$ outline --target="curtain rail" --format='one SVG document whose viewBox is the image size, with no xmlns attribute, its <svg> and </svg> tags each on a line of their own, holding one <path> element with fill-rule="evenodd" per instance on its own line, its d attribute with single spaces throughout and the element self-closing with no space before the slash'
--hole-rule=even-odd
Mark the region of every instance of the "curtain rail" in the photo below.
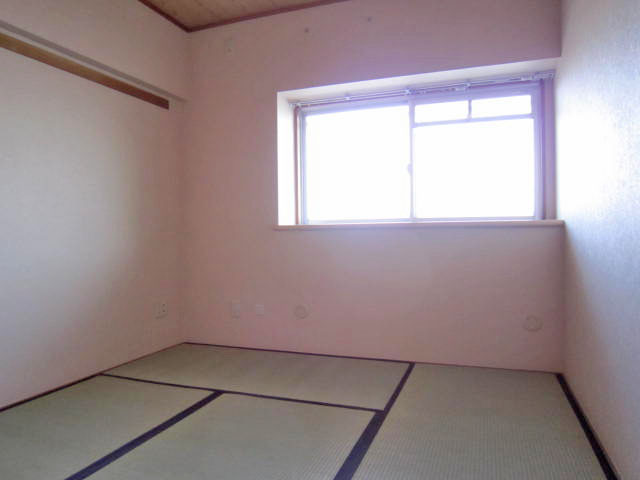
<svg viewBox="0 0 640 480">
<path fill-rule="evenodd" d="M 336 97 L 303 101 L 291 101 L 290 104 L 302 108 L 310 106 L 317 106 L 359 101 L 393 98 L 413 96 L 434 93 L 453 91 L 466 91 L 470 89 L 480 88 L 489 86 L 504 85 L 535 82 L 546 79 L 554 78 L 556 72 L 552 71 L 545 71 L 530 74 L 477 80 L 470 80 L 463 82 L 450 83 L 419 87 L 409 87 L 402 89 L 379 92 L 349 95 L 345 95 L 340 97 Z"/>
</svg>

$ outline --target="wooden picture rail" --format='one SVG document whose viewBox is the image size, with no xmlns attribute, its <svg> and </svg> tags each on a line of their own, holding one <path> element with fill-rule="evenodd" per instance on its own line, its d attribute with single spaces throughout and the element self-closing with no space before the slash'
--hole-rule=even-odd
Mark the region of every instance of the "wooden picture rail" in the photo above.
<svg viewBox="0 0 640 480">
<path fill-rule="evenodd" d="M 169 109 L 169 102 L 168 100 L 101 72 L 62 56 L 53 53 L 49 51 L 0 32 L 0 47 L 4 48 L 13 52 L 38 61 L 80 77 L 137 98 L 165 109 Z"/>
</svg>

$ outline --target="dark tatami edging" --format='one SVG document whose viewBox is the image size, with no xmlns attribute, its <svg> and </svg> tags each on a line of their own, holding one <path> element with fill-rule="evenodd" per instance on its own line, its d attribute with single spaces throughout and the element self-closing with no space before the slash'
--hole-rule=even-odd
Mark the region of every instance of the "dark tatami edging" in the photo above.
<svg viewBox="0 0 640 480">
<path fill-rule="evenodd" d="M 216 388 L 212 388 L 178 384 L 149 380 L 112 374 L 102 372 L 101 376 L 109 377 L 132 381 L 182 388 L 201 390 L 213 392 L 218 392 L 233 395 L 248 396 L 258 398 L 298 403 L 337 408 L 374 412 L 382 412 L 382 410 L 366 407 L 331 403 L 284 397 L 260 394 L 255 393 L 231 390 Z"/>
<path fill-rule="evenodd" d="M 0 413 L 13 408 L 17 407 L 21 405 L 38 399 L 78 384 L 89 380 L 101 374 L 97 373 L 62 385 L 24 399 L 4 406 L 0 408 Z"/>
<path fill-rule="evenodd" d="M 411 363 L 387 403 L 384 410 L 379 410 L 370 408 L 313 401 L 227 390 L 221 390 L 195 386 L 168 383 L 104 373 L 98 375 L 129 381 L 212 392 L 211 394 L 164 422 L 139 436 L 64 480 L 82 480 L 92 475 L 156 436 L 221 396 L 225 394 L 247 396 L 265 399 L 298 403 L 327 407 L 373 412 L 373 417 L 363 432 L 336 476 L 335 480 L 348 480 L 353 476 L 383 422 L 405 383 L 414 365 Z"/>
<path fill-rule="evenodd" d="M 168 383 L 104 373 L 101 375 L 120 379 L 154 384 L 174 387 L 195 389 L 216 392 L 220 395 L 225 394 L 239 395 L 320 406 L 366 411 L 375 413 L 372 418 L 347 457 L 333 480 L 349 480 L 353 477 L 391 409 L 402 390 L 416 363 L 409 362 L 407 368 L 383 410 L 354 406 L 304 400 L 235 391 Z M 98 465 L 98 469 L 123 455 L 138 445 L 134 445 L 102 466 Z M 74 477 L 66 480 L 79 480 L 86 477 Z M 145 438 L 140 444 L 147 440 Z"/>
<path fill-rule="evenodd" d="M 563 374 L 557 373 L 556 377 L 583 430 L 598 460 L 607 480 L 618 480 L 618 477 L 604 449 L 600 443 L 581 407 L 574 395 L 570 387 Z"/>
<path fill-rule="evenodd" d="M 375 414 L 363 432 L 340 469 L 333 480 L 350 480 L 354 475 L 375 438 L 379 430 L 409 377 L 415 365 L 414 363 L 410 363 L 405 372 L 387 403 L 384 410 Z"/>
<path fill-rule="evenodd" d="M 17 407 L 23 404 L 46 396 L 89 380 L 102 374 L 102 373 L 134 361 L 139 360 L 183 344 L 182 342 L 181 342 L 144 355 L 135 358 L 119 364 L 114 365 L 106 369 L 67 383 L 30 396 L 23 399 L 0 407 L 0 413 L 7 410 Z"/>
<path fill-rule="evenodd" d="M 141 435 L 76 473 L 68 477 L 64 480 L 81 480 L 86 478 L 115 461 L 132 450 L 161 433 L 180 421 L 192 414 L 223 394 L 220 392 L 214 392 L 166 421 Z"/>
<path fill-rule="evenodd" d="M 428 365 L 445 366 L 484 369 L 501 370 L 532 373 L 531 372 L 557 375 L 555 371 L 500 367 L 492 366 L 481 366 L 450 363 L 419 361 L 408 359 L 403 360 L 399 359 L 368 357 L 353 356 L 334 354 L 312 353 L 299 351 L 272 349 L 231 345 L 186 341 L 177 345 L 185 345 L 204 346 L 233 349 L 266 352 L 293 354 L 299 355 L 360 360 L 383 362 L 398 363 L 407 365 L 411 363 L 418 365 Z"/>
<path fill-rule="evenodd" d="M 265 352 L 280 353 L 292 354 L 308 356 L 312 356 L 347 359 L 362 360 L 396 363 L 408 364 L 412 362 L 408 360 L 401 360 L 381 358 L 362 357 L 333 354 L 311 353 L 297 351 L 270 349 L 229 345 L 215 344 L 196 342 L 184 342 L 183 345 L 189 345 L 204 346 L 224 348 L 243 350 L 248 350 Z"/>
<path fill-rule="evenodd" d="M 64 480 L 80 480 L 88 477 L 172 426 L 206 405 L 223 394 L 238 395 L 336 408 L 340 408 L 372 412 L 373 416 L 369 423 L 362 433 L 333 480 L 350 480 L 355 474 L 416 364 L 415 362 L 381 359 L 376 359 L 320 354 L 306 354 L 302 352 L 295 352 L 247 348 L 251 350 L 331 357 L 386 361 L 406 364 L 407 368 L 383 410 L 351 405 L 345 405 L 237 391 L 155 381 L 104 373 L 92 375 L 7 406 L 0 408 L 1 412 L 99 376 L 103 376 L 126 380 L 179 388 L 194 389 L 211 393 L 207 397 L 103 457 Z M 619 479 L 604 450 L 566 380 L 562 374 L 556 373 L 556 377 L 589 442 L 607 480 L 615 480 Z M 196 344 L 231 348 L 248 349 L 245 347 L 230 347 L 222 345 Z"/>
</svg>

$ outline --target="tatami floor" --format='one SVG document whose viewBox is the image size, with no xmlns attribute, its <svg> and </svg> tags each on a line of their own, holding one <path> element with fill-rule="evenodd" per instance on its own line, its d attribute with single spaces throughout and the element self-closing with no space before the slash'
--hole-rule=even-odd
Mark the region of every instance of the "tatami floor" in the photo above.
<svg viewBox="0 0 640 480">
<path fill-rule="evenodd" d="M 16 480 L 94 479 L 171 480 L 348 480 L 463 480 L 472 479 L 567 480 L 608 478 L 560 382 L 554 374 L 299 354 L 191 344 L 183 344 L 135 361 L 0 413 L 0 478 Z"/>
</svg>

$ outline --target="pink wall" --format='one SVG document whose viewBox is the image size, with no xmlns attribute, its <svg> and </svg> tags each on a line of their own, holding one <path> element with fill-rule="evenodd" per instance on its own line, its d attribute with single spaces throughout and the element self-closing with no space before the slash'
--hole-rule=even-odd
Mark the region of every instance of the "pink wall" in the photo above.
<svg viewBox="0 0 640 480">
<path fill-rule="evenodd" d="M 181 341 L 179 295 L 181 211 L 180 129 L 183 105 L 174 101 L 168 111 L 0 48 L 0 226 L 0 293 L 2 336 L 0 352 L 0 407 Z M 74 41 L 102 48 L 100 59 L 125 56 L 121 45 L 101 44 L 104 31 L 92 36 L 90 26 L 74 24 L 75 29 L 84 33 Z M 60 30 L 61 1 L 24 24 L 39 25 L 38 32 Z M 129 58 L 155 54 L 145 46 L 154 40 L 150 36 L 147 43 L 127 46 Z M 169 316 L 155 320 L 156 305 L 164 300 L 169 304 Z M 123 22 L 116 30 L 126 39 L 134 26 Z M 91 1 L 98 14 L 114 1 Z M 91 25 L 100 24 L 100 17 L 91 18 Z M 156 72 L 151 68 L 146 78 L 151 79 Z M 3 1 L 0 11 L 11 5 Z M 158 16 L 160 25 L 167 22 Z"/>
<path fill-rule="evenodd" d="M 355 0 L 348 2 L 236 24 L 195 34 L 192 38 L 194 79 L 187 126 L 187 249 L 186 320 L 189 340 L 282 349 L 527 369 L 560 370 L 562 353 L 562 228 L 453 228 L 413 230 L 338 230 L 305 232 L 273 231 L 277 218 L 276 156 L 276 92 L 296 88 L 481 65 L 559 56 L 559 2 L 554 0 L 481 0 L 417 1 Z M 521 324 L 532 313 L 545 321 L 542 332 L 528 333 Z M 308 305 L 311 315 L 299 321 L 291 313 L 296 304 Z M 241 301 L 244 309 L 241 319 L 230 319 L 230 301 Z M 258 302 L 267 307 L 264 317 L 253 313 Z"/>
<path fill-rule="evenodd" d="M 192 95 L 186 123 L 179 102 L 168 112 L 1 49 L 0 92 L 0 225 L 0 301 L 2 305 L 3 340 L 0 355 L 0 406 L 185 339 L 261 347 L 526 369 L 561 370 L 563 358 L 563 281 L 566 285 L 566 370 L 571 384 L 624 479 L 639 478 L 640 464 L 634 448 L 640 443 L 637 298 L 640 267 L 632 255 L 640 240 L 637 221 L 640 100 L 637 90 L 640 11 L 634 0 L 569 0 L 565 1 L 563 57 L 558 84 L 559 195 L 560 215 L 569 224 L 566 243 L 563 228 L 444 228 L 389 230 L 276 231 L 276 92 L 295 88 L 557 56 L 560 48 L 558 0 L 396 0 L 359 0 L 242 23 L 194 34 L 190 53 L 188 36 L 137 2 L 128 0 L 59 0 L 44 7 L 40 0 L 4 0 L 0 6 L 0 20 L 179 96 Z M 187 252 L 182 259 L 182 174 L 186 168 Z M 544 328 L 538 333 L 525 332 L 521 323 L 530 313 L 544 319 Z M 310 317 L 299 321 L 291 312 L 298 303 L 310 307 Z M 155 320 L 155 308 L 161 300 L 169 303 L 169 316 Z M 243 302 L 241 319 L 230 319 L 229 302 Z M 182 295 L 187 302 L 185 333 L 180 328 Z M 182 136 L 185 125 L 189 160 L 183 165 Z M 252 311 L 255 303 L 266 305 L 264 317 Z M 187 267 L 186 283 L 181 281 L 183 259 Z M 568 251 L 563 279 L 563 247 Z"/>
<path fill-rule="evenodd" d="M 280 90 L 470 66 L 552 57 L 559 55 L 558 4 L 556 0 L 409 1 L 359 0 L 262 19 L 195 34 L 191 53 L 183 33 L 133 0 L 61 0 L 44 10 L 39 0 L 4 1 L 0 7 L 0 20 L 178 95 L 191 94 L 187 120 L 178 101 L 169 112 L 1 49 L 0 75 L 0 178 L 0 222 L 3 226 L 0 248 L 3 347 L 0 353 L 0 406 L 186 339 L 273 348 L 557 371 L 561 365 L 563 327 L 561 319 L 562 227 L 276 232 L 276 92 Z M 524 331 L 521 324 L 530 313 L 543 318 L 544 328 L 536 334 Z M 240 300 L 245 309 L 240 320 L 230 320 L 229 301 Z M 312 313 L 303 321 L 293 319 L 292 308 L 302 302 Z M 182 258 L 182 206 L 187 208 L 186 255 Z M 155 320 L 155 308 L 161 300 L 169 303 L 169 316 Z M 266 315 L 257 317 L 248 306 L 265 303 Z M 183 198 L 182 174 L 188 175 L 188 197 Z M 183 152 L 183 129 L 189 143 Z M 182 319 L 183 300 L 189 305 Z M 181 279 L 186 261 L 187 280 Z"/>
<path fill-rule="evenodd" d="M 640 479 L 640 358 L 640 262 L 638 254 L 640 247 L 640 136 L 640 92 L 637 87 L 640 76 L 640 9 L 636 0 L 570 0 L 565 3 L 563 53 L 557 86 L 559 211 L 567 223 L 566 312 L 567 325 L 566 370 L 570 383 L 624 480 Z"/>
</svg>

